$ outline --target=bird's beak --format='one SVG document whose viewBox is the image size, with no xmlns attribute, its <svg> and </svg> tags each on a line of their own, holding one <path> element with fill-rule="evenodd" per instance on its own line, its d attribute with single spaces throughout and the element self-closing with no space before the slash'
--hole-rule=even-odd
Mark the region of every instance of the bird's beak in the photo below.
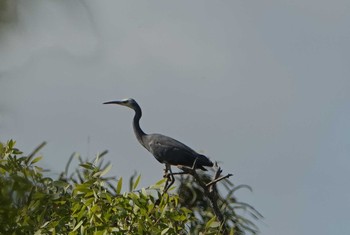
<svg viewBox="0 0 350 235">
<path fill-rule="evenodd" d="M 122 105 L 126 102 L 120 101 L 108 101 L 110 102 L 105 102 L 102 104 L 117 104 Z"/>
</svg>

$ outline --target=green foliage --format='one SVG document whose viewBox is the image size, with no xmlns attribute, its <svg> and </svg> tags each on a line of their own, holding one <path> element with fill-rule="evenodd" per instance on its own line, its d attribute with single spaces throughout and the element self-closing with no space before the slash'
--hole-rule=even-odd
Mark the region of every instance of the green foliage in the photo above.
<svg viewBox="0 0 350 235">
<path fill-rule="evenodd" d="M 112 165 L 103 163 L 103 157 L 107 152 L 100 153 L 93 161 L 84 161 L 77 155 L 81 165 L 68 177 L 68 168 L 75 155 L 71 156 L 64 172 L 56 180 L 46 176 L 44 170 L 36 164 L 43 158 L 38 153 L 45 143 L 41 145 L 30 154 L 26 156 L 15 147 L 15 142 L 11 140 L 4 144 L 0 142 L 0 234 L 67 234 L 71 235 L 80 234 L 186 234 L 218 234 L 220 225 L 215 218 L 206 199 L 202 197 L 200 189 L 192 182 L 192 188 L 189 177 L 183 177 L 180 184 L 178 194 L 162 194 L 165 179 L 147 188 L 137 189 L 142 176 L 133 175 L 129 181 L 129 192 L 123 192 L 123 178 L 105 177 Z M 241 225 L 240 218 L 236 215 L 231 201 L 232 193 L 225 198 L 221 198 L 221 205 L 230 221 L 231 234 L 240 234 L 234 232 L 247 231 L 252 227 L 248 222 Z"/>
<path fill-rule="evenodd" d="M 55 180 L 43 176 L 42 169 L 34 164 L 40 160 L 40 156 L 33 158 L 34 155 L 18 157 L 22 153 L 14 148 L 14 141 L 9 141 L 5 146 L 1 144 L 1 195 L 0 224 L 1 234 L 112 234 L 166 234 L 179 234 L 185 231 L 185 225 L 192 215 L 186 208 L 180 208 L 177 195 L 159 197 L 160 186 L 153 186 L 151 190 L 142 190 L 138 192 L 131 192 L 121 193 L 122 185 L 122 177 L 113 185 L 113 178 L 104 178 L 111 165 L 99 165 L 102 155 L 97 156 L 94 162 L 81 162 L 80 166 L 73 175 L 67 177 L 65 172 L 59 179 Z M 139 177 L 136 183 L 132 183 L 132 188 L 136 188 Z"/>
</svg>

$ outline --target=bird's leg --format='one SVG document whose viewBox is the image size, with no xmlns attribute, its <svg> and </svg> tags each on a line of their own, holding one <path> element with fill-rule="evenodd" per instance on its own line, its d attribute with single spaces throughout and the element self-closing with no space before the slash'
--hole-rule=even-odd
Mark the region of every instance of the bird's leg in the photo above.
<svg viewBox="0 0 350 235">
<path fill-rule="evenodd" d="M 169 171 L 169 165 L 167 164 L 165 164 L 164 174 L 163 177 L 166 178 L 167 178 L 164 189 L 165 189 L 169 186 L 168 185 L 170 179 L 168 171 Z"/>
<path fill-rule="evenodd" d="M 166 164 L 165 172 L 166 170 L 165 176 L 167 177 L 167 181 L 166 181 L 163 194 L 166 193 L 169 188 L 174 184 L 175 180 L 175 179 L 172 172 L 171 167 L 169 164 Z"/>
<path fill-rule="evenodd" d="M 174 184 L 175 180 L 174 175 L 173 177 L 173 173 L 171 169 L 171 166 L 169 165 L 170 179 L 171 179 L 170 183 L 168 187 L 169 188 Z"/>
<path fill-rule="evenodd" d="M 168 167 L 166 164 L 165 167 L 163 171 L 164 171 L 163 179 L 164 178 L 168 178 L 169 177 L 168 172 Z"/>
</svg>

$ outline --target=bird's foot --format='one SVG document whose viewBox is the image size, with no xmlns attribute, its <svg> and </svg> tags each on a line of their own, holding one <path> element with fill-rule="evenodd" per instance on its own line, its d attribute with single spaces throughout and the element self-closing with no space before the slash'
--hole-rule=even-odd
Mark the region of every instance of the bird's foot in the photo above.
<svg viewBox="0 0 350 235">
<path fill-rule="evenodd" d="M 165 194 L 174 183 L 175 181 L 175 179 L 172 174 L 168 174 L 168 175 L 164 188 L 163 195 Z"/>
<path fill-rule="evenodd" d="M 171 174 L 169 172 L 165 172 L 164 170 L 163 178 L 168 178 L 168 180 L 171 176 Z"/>
</svg>

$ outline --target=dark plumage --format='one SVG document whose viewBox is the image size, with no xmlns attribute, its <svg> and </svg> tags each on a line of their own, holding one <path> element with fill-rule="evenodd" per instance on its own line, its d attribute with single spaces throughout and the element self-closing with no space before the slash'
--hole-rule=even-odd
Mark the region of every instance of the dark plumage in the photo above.
<svg viewBox="0 0 350 235">
<path fill-rule="evenodd" d="M 172 138 L 159 134 L 148 134 L 144 133 L 140 127 L 139 122 L 142 115 L 142 112 L 140 107 L 134 99 L 129 98 L 119 101 L 113 101 L 103 103 L 105 104 L 117 104 L 129 107 L 135 111 L 135 115 L 133 119 L 133 126 L 134 132 L 140 144 L 144 146 L 159 162 L 168 165 L 193 167 L 195 161 L 196 159 L 195 169 L 207 170 L 203 167 L 211 167 L 214 165 L 207 157 L 196 152 L 189 147 L 182 143 Z"/>
</svg>

